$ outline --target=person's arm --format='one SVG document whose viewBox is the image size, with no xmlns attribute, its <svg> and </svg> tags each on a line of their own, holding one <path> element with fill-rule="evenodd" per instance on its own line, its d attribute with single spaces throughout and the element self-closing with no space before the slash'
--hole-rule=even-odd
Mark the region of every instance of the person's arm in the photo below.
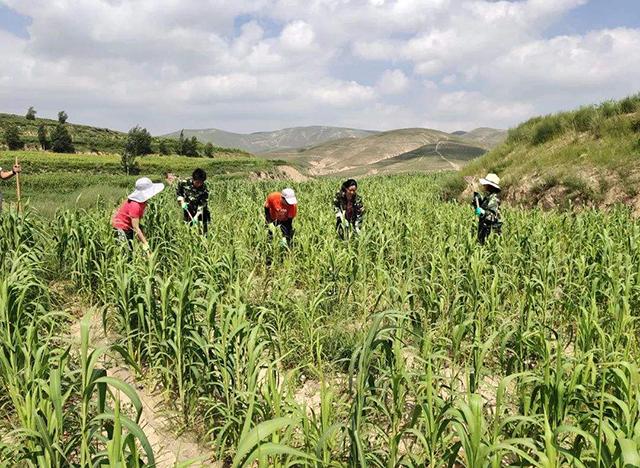
<svg viewBox="0 0 640 468">
<path fill-rule="evenodd" d="M 270 224 L 273 221 L 270 215 L 270 210 L 268 205 L 268 201 L 266 201 L 264 206 L 264 210 L 265 220 L 266 224 Z"/>
<path fill-rule="evenodd" d="M 363 203 L 362 204 L 362 199 L 358 197 L 356 201 L 355 210 L 356 214 L 355 219 L 355 225 L 356 229 L 359 229 L 361 225 L 364 215 L 365 211 Z"/>
<path fill-rule="evenodd" d="M 140 218 L 131 218 L 132 226 L 135 233 L 137 237 L 140 241 L 144 250 L 148 252 L 149 252 L 149 245 L 147 240 L 144 234 L 141 229 L 140 224 Z"/>
<path fill-rule="evenodd" d="M 15 164 L 12 169 L 12 171 L 0 171 L 0 177 L 2 180 L 6 180 L 11 178 L 15 175 L 21 172 L 21 167 L 19 164 Z"/>
</svg>

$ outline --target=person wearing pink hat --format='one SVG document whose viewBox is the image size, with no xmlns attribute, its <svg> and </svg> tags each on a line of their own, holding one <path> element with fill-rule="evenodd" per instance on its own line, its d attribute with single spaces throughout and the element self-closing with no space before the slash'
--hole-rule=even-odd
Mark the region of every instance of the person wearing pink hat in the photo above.
<svg viewBox="0 0 640 468">
<path fill-rule="evenodd" d="M 148 200 L 159 193 L 164 189 L 164 183 L 153 183 L 148 177 L 138 178 L 135 184 L 135 189 L 121 205 L 111 219 L 111 223 L 114 230 L 114 237 L 119 241 L 128 244 L 129 248 L 132 248 L 134 235 L 138 238 L 142 245 L 143 250 L 150 255 L 150 250 L 148 242 L 140 226 L 140 221 L 146 208 Z"/>
<path fill-rule="evenodd" d="M 486 177 L 479 180 L 484 192 L 484 197 L 474 191 L 473 202 L 475 213 L 479 220 L 477 237 L 479 244 L 484 244 L 486 240 L 492 231 L 499 235 L 501 234 L 501 227 L 502 225 L 500 211 L 500 201 L 498 195 L 501 190 L 500 185 L 500 179 L 495 173 L 489 173 Z"/>
<path fill-rule="evenodd" d="M 265 220 L 267 227 L 269 227 L 269 237 L 271 240 L 278 227 L 282 235 L 280 244 L 284 247 L 291 247 L 293 239 L 294 231 L 292 223 L 297 214 L 297 204 L 298 202 L 293 189 L 289 188 L 285 188 L 282 192 L 273 192 L 267 196 L 264 206 Z"/>
</svg>

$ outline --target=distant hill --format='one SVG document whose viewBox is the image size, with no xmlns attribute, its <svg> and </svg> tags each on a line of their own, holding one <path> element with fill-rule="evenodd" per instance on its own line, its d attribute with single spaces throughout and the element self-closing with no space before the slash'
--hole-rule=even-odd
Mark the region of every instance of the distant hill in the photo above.
<svg viewBox="0 0 640 468">
<path fill-rule="evenodd" d="M 510 130 L 504 143 L 467 165 L 458 176 L 450 179 L 444 188 L 445 196 L 450 197 L 465 190 L 463 198 L 468 198 L 478 179 L 488 172 L 496 172 L 502 178 L 503 196 L 505 201 L 546 208 L 569 206 L 608 206 L 618 203 L 624 203 L 633 207 L 635 213 L 640 216 L 640 98 L 639 94 L 619 101 L 608 101 L 598 105 L 589 105 L 573 111 L 533 118 Z"/>
<path fill-rule="evenodd" d="M 320 126 L 309 126 L 307 127 L 295 127 L 274 131 L 245 134 L 228 132 L 217 129 L 204 129 L 200 130 L 188 129 L 183 130 L 185 138 L 195 136 L 202 142 L 210 142 L 218 146 L 236 148 L 255 153 L 265 153 L 318 145 L 333 140 L 347 138 L 359 138 L 369 136 L 378 133 L 373 131 L 336 127 Z M 164 136 L 170 138 L 179 138 L 180 130 Z"/>
<path fill-rule="evenodd" d="M 476 144 L 486 149 L 491 149 L 500 144 L 507 138 L 507 131 L 503 130 L 484 127 L 481 127 L 468 132 L 460 131 L 453 132 L 452 135 L 458 136 L 461 139 L 470 143 Z"/>
<path fill-rule="evenodd" d="M 366 137 L 335 140 L 317 146 L 291 151 L 278 152 L 262 156 L 286 160 L 305 166 L 312 175 L 339 174 L 360 174 L 375 173 L 381 170 L 388 172 L 395 170 L 410 170 L 417 164 L 423 168 L 414 170 L 430 170 L 453 169 L 455 164 L 462 165 L 468 160 L 467 155 L 474 153 L 474 157 L 485 152 L 483 148 L 460 140 L 459 138 L 447 133 L 435 130 L 416 128 L 409 128 L 377 133 Z M 438 143 L 452 143 L 445 152 L 451 156 L 458 153 L 460 157 L 453 157 L 457 162 L 452 165 L 447 162 L 448 157 L 440 155 L 434 151 Z M 411 157 L 406 154 L 419 149 L 426 153 L 430 151 L 429 158 L 418 161 L 417 157 Z"/>
<path fill-rule="evenodd" d="M 110 129 L 66 122 L 77 153 L 120 153 L 123 149 L 127 133 Z M 14 125 L 18 127 L 22 138 L 26 145 L 26 149 L 39 149 L 37 133 L 39 125 L 44 124 L 49 137 L 58 124 L 58 120 L 40 118 L 29 120 L 22 116 L 12 114 L 0 113 L 0 149 L 4 144 L 4 129 L 9 125 Z M 216 147 L 214 153 L 215 157 L 241 155 L 248 156 L 245 152 L 228 148 Z M 160 141 L 166 139 L 162 137 L 153 137 L 152 148 L 157 151 Z M 169 144 L 173 144 L 173 140 L 167 140 Z M 202 150 L 202 144 L 199 149 Z"/>
</svg>

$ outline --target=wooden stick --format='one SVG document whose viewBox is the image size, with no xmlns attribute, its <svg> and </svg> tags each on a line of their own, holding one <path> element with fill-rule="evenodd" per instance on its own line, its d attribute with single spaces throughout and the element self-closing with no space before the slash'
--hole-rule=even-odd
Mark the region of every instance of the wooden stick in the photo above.
<svg viewBox="0 0 640 468">
<path fill-rule="evenodd" d="M 22 212 L 21 199 L 20 175 L 19 173 L 18 173 L 15 174 L 16 180 L 16 186 L 17 204 L 18 212 L 20 213 Z M 16 155 L 15 160 L 15 165 L 19 164 L 18 158 Z"/>
</svg>

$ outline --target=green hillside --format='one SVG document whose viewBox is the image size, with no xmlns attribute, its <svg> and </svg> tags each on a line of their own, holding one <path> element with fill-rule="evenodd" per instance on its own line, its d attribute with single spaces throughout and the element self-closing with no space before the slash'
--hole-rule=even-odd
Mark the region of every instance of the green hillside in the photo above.
<svg viewBox="0 0 640 468">
<path fill-rule="evenodd" d="M 119 153 L 123 148 L 127 134 L 116 130 L 85 125 L 66 123 L 67 127 L 71 135 L 77 152 L 83 153 Z M 58 120 L 37 118 L 36 120 L 29 120 L 22 116 L 0 113 L 0 149 L 4 148 L 4 132 L 8 125 L 17 125 L 27 149 L 35 150 L 40 148 L 37 134 L 39 125 L 44 124 L 49 137 L 58 124 Z M 248 153 L 237 149 L 214 147 L 214 157 L 220 157 L 242 155 L 248 155 Z M 153 137 L 152 148 L 158 153 L 158 146 L 163 139 L 171 146 L 176 140 L 162 137 Z M 201 153 L 203 146 L 201 142 L 199 149 Z"/>
<path fill-rule="evenodd" d="M 468 182 L 493 171 L 502 178 L 503 198 L 529 206 L 540 206 L 546 208 L 571 205 L 592 206 L 608 206 L 618 203 L 624 203 L 640 209 L 638 186 L 640 179 L 640 94 L 617 101 L 608 101 L 598 105 L 586 106 L 573 111 L 533 118 L 510 130 L 505 142 L 482 157 L 468 164 L 459 174 L 453 175 L 445 186 L 446 197 L 458 195 L 466 188 L 465 197 L 471 190 Z"/>
<path fill-rule="evenodd" d="M 120 164 L 120 157 L 116 155 L 72 154 L 59 154 L 37 151 L 0 152 L 0 167 L 10 168 L 15 158 L 19 159 L 23 169 L 20 180 L 23 198 L 39 211 L 46 215 L 53 215 L 58 208 L 73 207 L 87 208 L 98 203 L 109 205 L 123 197 L 133 186 L 138 177 L 147 176 L 156 181 L 162 181 L 166 172 L 171 172 L 181 177 L 188 177 L 195 168 L 200 167 L 206 171 L 211 182 L 258 176 L 279 176 L 277 166 L 281 163 L 250 157 L 203 158 L 190 158 L 178 156 L 164 156 L 150 155 L 138 159 L 139 171 L 138 175 L 125 175 Z M 11 202 L 16 200 L 15 179 L 0 182 L 0 189 L 6 201 Z"/>
</svg>

